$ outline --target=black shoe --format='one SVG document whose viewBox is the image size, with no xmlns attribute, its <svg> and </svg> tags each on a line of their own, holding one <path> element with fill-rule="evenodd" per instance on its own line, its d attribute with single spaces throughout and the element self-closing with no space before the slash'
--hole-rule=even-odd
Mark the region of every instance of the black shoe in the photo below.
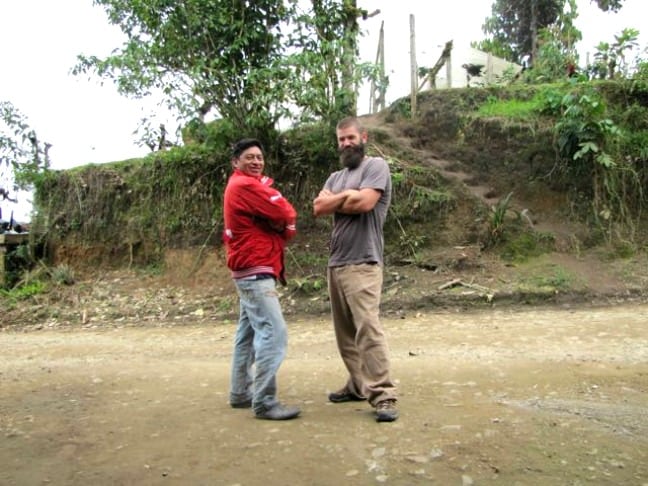
<svg viewBox="0 0 648 486">
<path fill-rule="evenodd" d="M 252 404 L 252 401 L 253 400 L 249 399 L 242 402 L 230 402 L 230 406 L 233 408 L 242 409 L 247 408 L 251 408 Z"/>
<path fill-rule="evenodd" d="M 363 401 L 367 398 L 358 396 L 352 393 L 346 388 L 342 388 L 342 389 L 336 392 L 331 392 L 328 396 L 329 401 L 336 403 L 340 403 L 352 401 Z"/>
<path fill-rule="evenodd" d="M 301 411 L 298 407 L 290 406 L 285 406 L 280 404 L 276 404 L 276 405 L 268 409 L 255 413 L 255 417 L 259 419 L 274 420 L 286 420 L 295 418 L 299 415 Z"/>
<path fill-rule="evenodd" d="M 380 402 L 376 405 L 376 422 L 393 422 L 400 416 L 396 407 L 396 401 L 393 399 L 388 399 Z"/>
</svg>

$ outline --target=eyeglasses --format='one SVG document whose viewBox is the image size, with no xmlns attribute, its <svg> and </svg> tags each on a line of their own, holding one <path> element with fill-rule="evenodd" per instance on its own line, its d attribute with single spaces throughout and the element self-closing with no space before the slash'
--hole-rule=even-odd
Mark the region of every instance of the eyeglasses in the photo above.
<svg viewBox="0 0 648 486">
<path fill-rule="evenodd" d="M 251 162 L 255 160 L 260 161 L 264 161 L 264 157 L 263 154 L 247 154 L 239 158 L 244 160 L 247 162 Z"/>
</svg>

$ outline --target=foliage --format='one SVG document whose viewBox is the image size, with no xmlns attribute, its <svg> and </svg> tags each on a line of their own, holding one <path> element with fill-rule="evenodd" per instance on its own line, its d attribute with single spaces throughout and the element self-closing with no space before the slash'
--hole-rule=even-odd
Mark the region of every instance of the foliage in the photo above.
<svg viewBox="0 0 648 486">
<path fill-rule="evenodd" d="M 357 16 L 367 17 L 367 12 L 357 8 L 354 0 L 312 0 L 312 9 L 304 13 L 298 1 L 261 0 L 253 2 L 232 2 L 224 0 L 188 0 L 181 2 L 162 0 L 95 0 L 95 4 L 104 8 L 111 23 L 118 26 L 128 36 L 125 44 L 104 59 L 80 54 L 74 74 L 92 73 L 115 82 L 121 95 L 140 97 L 161 91 L 169 109 L 184 121 L 203 120 L 207 117 L 227 119 L 237 130 L 259 138 L 267 143 L 276 137 L 275 128 L 280 119 L 335 119 L 355 112 L 356 83 L 360 78 L 373 75 L 374 69 L 368 65 L 356 66 L 358 26 Z M 144 128 L 144 138 L 154 131 Z"/>
<path fill-rule="evenodd" d="M 630 64 L 626 58 L 627 53 L 638 47 L 638 43 L 639 31 L 631 28 L 625 28 L 620 34 L 616 35 L 614 43 L 600 42 L 596 47 L 597 51 L 594 55 L 594 63 L 587 68 L 592 77 L 600 79 L 612 79 L 620 77 L 628 77 L 631 68 Z"/>
<path fill-rule="evenodd" d="M 0 288 L 0 298 L 6 299 L 11 305 L 15 305 L 19 301 L 28 299 L 36 295 L 42 294 L 48 289 L 44 282 L 36 280 L 26 284 L 9 289 Z"/>
<path fill-rule="evenodd" d="M 638 201 L 639 186 L 632 178 L 632 172 L 639 173 L 642 187 L 648 185 L 648 174 L 640 143 L 648 137 L 646 109 L 642 102 L 648 94 L 636 79 L 625 82 L 564 83 L 427 92 L 420 98 L 425 101 L 420 122 L 394 116 L 395 124 L 371 129 L 367 153 L 384 157 L 392 170 L 393 198 L 385 229 L 386 259 L 408 256 L 417 261 L 433 247 L 483 242 L 491 213 L 477 198 L 468 197 L 439 171 L 437 162 L 422 156 L 421 149 L 438 153 L 439 159 L 470 164 L 480 184 L 492 184 L 496 192 L 505 195 L 513 189 L 518 194 L 538 184 L 532 199 L 548 188 L 560 194 L 561 214 L 589 223 L 587 237 L 595 230 L 600 237 L 616 234 L 622 222 L 620 209 L 613 205 L 599 217 L 605 206 L 593 211 L 593 201 L 616 201 L 603 193 L 594 193 L 595 154 L 588 152 L 575 160 L 567 155 L 554 161 L 556 150 L 552 146 L 552 129 L 567 108 L 566 96 L 573 96 L 572 105 L 583 95 L 605 97 L 606 110 L 604 116 L 620 129 L 619 138 L 605 132 L 603 141 L 594 141 L 617 164 L 606 171 L 622 183 L 626 215 L 636 218 L 646 200 Z M 236 134 L 226 121 L 197 123 L 185 131 L 186 145 L 131 161 L 50 173 L 37 188 L 34 233 L 43 234 L 60 257 L 66 248 L 78 250 L 74 257 L 116 265 L 135 264 L 149 265 L 160 260 L 165 249 L 174 247 L 217 246 L 220 242 L 222 192 L 230 170 L 229 145 Z M 312 218 L 312 201 L 331 172 L 340 168 L 333 129 L 329 123 L 313 123 L 283 132 L 266 155 L 267 173 L 275 179 L 277 186 L 299 211 L 298 235 L 286 257 L 300 279 L 321 269 L 326 255 L 330 220 Z M 496 110 L 501 102 L 502 112 L 526 119 L 512 123 L 475 123 L 474 111 L 483 105 Z M 516 239 L 520 224 L 509 210 L 501 242 L 495 248 L 502 249 Z M 551 244 L 535 231 L 536 251 Z M 453 119 L 452 129 L 444 130 L 440 124 L 448 115 Z M 394 136 L 394 131 L 412 140 L 412 147 Z M 433 136 L 441 140 L 439 153 Z M 456 169 L 447 166 L 446 171 L 463 170 L 459 164 Z"/>
<path fill-rule="evenodd" d="M 574 20 L 578 17 L 576 0 L 568 0 L 569 8 L 559 14 L 556 22 L 540 30 L 538 34 L 538 46 L 537 55 L 532 70 L 527 71 L 526 80 L 534 82 L 549 82 L 564 79 L 569 76 L 575 76 L 578 63 L 578 53 L 575 44 L 582 39 L 582 34 L 574 25 Z"/>
<path fill-rule="evenodd" d="M 475 46 L 480 49 L 513 62 L 521 64 L 525 57 L 529 56 L 533 65 L 538 30 L 554 23 L 561 13 L 565 0 L 536 0 L 532 2 L 525 0 L 495 0 L 492 5 L 492 16 L 486 19 L 482 29 L 489 37 Z"/>
<path fill-rule="evenodd" d="M 9 101 L 0 101 L 0 198 L 14 200 L 10 198 L 11 192 L 21 189 L 29 189 L 42 171 L 46 170 L 50 163 L 48 152 L 51 145 L 40 141 L 35 130 L 29 125 L 26 117 Z"/>
<path fill-rule="evenodd" d="M 0 254 L 0 258 L 3 258 L 3 271 L 2 275 L 3 279 L 0 283 L 0 287 L 5 287 L 10 288 L 19 284 L 21 279 L 21 275 L 32 266 L 33 260 L 27 244 L 20 244 L 16 245 L 7 245 Z"/>
<path fill-rule="evenodd" d="M 137 97 L 146 96 L 156 89 L 161 91 L 169 108 L 185 119 L 212 114 L 231 120 L 235 126 L 246 129 L 262 138 L 282 115 L 281 104 L 285 98 L 282 80 L 288 73 L 280 66 L 281 39 L 280 24 L 286 21 L 288 13 L 282 2 L 263 0 L 250 3 L 244 2 L 193 0 L 178 2 L 152 0 L 135 2 L 122 0 L 95 0 L 95 4 L 104 8 L 111 23 L 118 26 L 128 36 L 125 44 L 105 59 L 80 54 L 74 74 L 94 72 L 100 76 L 115 82 L 121 95 Z"/>
<path fill-rule="evenodd" d="M 291 293 L 298 293 L 306 295 L 318 294 L 322 290 L 326 290 L 326 279 L 319 275 L 309 275 L 305 277 L 290 279 L 288 285 L 291 290 Z"/>
<path fill-rule="evenodd" d="M 622 4 L 624 0 L 590 0 L 591 2 L 595 2 L 601 10 L 606 11 L 618 12 L 622 8 Z"/>
<path fill-rule="evenodd" d="M 326 179 L 331 172 L 340 168 L 338 155 L 335 143 L 335 130 L 327 123 L 315 123 L 305 125 L 284 132 L 280 137 L 276 155 L 268 165 L 268 170 L 278 182 L 282 190 L 296 207 L 309 209 L 300 212 L 300 226 L 311 226 L 314 222 L 311 209 L 312 201 L 322 188 Z"/>
<path fill-rule="evenodd" d="M 64 285 L 71 285 L 75 283 L 76 279 L 75 272 L 68 264 L 62 264 L 48 270 L 51 279 L 55 284 Z"/>
<path fill-rule="evenodd" d="M 378 79 L 378 67 L 369 63 L 357 64 L 357 38 L 360 34 L 357 17 L 367 18 L 368 12 L 356 7 L 356 0 L 311 0 L 312 10 L 308 12 L 296 10 L 297 14 L 294 18 L 294 31 L 290 34 L 289 47 L 295 53 L 288 55 L 287 61 L 292 74 L 285 80 L 293 102 L 301 111 L 297 118 L 302 121 L 328 120 L 334 123 L 340 117 L 356 114 L 356 98 L 357 84 L 363 79 Z"/>
<path fill-rule="evenodd" d="M 506 225 L 506 219 L 509 208 L 511 197 L 514 192 L 509 192 L 506 197 L 501 199 L 493 206 L 491 206 L 491 212 L 488 224 L 489 227 L 487 240 L 485 246 L 490 247 L 494 246 L 500 242 L 503 238 Z"/>
<path fill-rule="evenodd" d="M 610 239 L 617 224 L 625 231 L 634 232 L 634 220 L 640 211 L 644 197 L 637 164 L 632 158 L 621 155 L 628 150 L 623 148 L 629 139 L 622 129 L 612 119 L 604 99 L 589 83 L 575 88 L 563 96 L 558 104 L 556 94 L 547 94 L 548 103 L 546 109 L 557 115 L 558 120 L 555 126 L 556 144 L 560 162 L 559 167 L 574 184 L 576 191 L 585 193 L 592 206 L 594 219 L 605 231 Z"/>
<path fill-rule="evenodd" d="M 516 234 L 512 232 L 507 238 L 500 241 L 501 245 L 499 253 L 504 260 L 517 263 L 525 262 L 531 258 L 536 257 L 553 250 L 555 242 L 553 235 L 546 233 L 527 230 Z"/>
<path fill-rule="evenodd" d="M 394 216 L 400 220 L 399 224 L 406 224 L 424 221 L 429 222 L 431 217 L 440 217 L 452 206 L 453 196 L 441 182 L 436 171 L 423 167 L 409 166 L 390 160 L 390 165 L 392 173 L 393 191 L 391 210 Z"/>
<path fill-rule="evenodd" d="M 33 222 L 33 230 L 47 242 L 55 245 L 64 242 L 90 247 L 95 246 L 112 248 L 110 252 L 95 255 L 102 261 L 148 264 L 160 260 L 162 248 L 219 241 L 218 229 L 222 219 L 219 203 L 230 169 L 229 146 L 207 147 L 200 145 L 190 145 L 152 154 L 143 159 L 103 165 L 99 167 L 88 166 L 50 175 L 37 183 L 35 202 L 39 212 Z"/>
</svg>

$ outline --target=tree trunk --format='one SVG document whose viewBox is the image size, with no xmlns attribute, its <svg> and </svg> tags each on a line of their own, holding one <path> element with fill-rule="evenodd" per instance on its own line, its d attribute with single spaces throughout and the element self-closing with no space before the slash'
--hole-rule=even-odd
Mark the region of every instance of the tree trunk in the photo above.
<svg viewBox="0 0 648 486">
<path fill-rule="evenodd" d="M 531 39 L 531 58 L 530 62 L 531 66 L 533 66 L 537 57 L 538 41 L 538 11 L 537 0 L 531 0 L 531 23 L 530 27 Z"/>
</svg>

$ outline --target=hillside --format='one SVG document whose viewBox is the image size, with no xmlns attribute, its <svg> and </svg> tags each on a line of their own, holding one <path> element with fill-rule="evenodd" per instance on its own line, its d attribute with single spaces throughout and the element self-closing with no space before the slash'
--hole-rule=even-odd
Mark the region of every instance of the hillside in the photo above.
<svg viewBox="0 0 648 486">
<path fill-rule="evenodd" d="M 383 112 L 363 119 L 370 133 L 369 152 L 385 157 L 391 164 L 396 182 L 393 205 L 386 230 L 385 313 L 404 316 L 419 309 L 548 303 L 608 304 L 623 300 L 645 298 L 648 285 L 648 259 L 639 233 L 634 244 L 607 241 L 591 227 L 571 198 L 566 181 L 550 177 L 556 163 L 551 122 L 543 120 L 524 121 L 474 116 L 475 109 L 495 96 L 528 98 L 532 92 L 467 89 L 423 93 L 419 101 L 420 113 L 413 121 L 407 114 L 407 100 L 401 100 Z M 2 326 L 77 326 L 171 324 L 191 320 L 233 319 L 237 311 L 235 292 L 227 272 L 219 241 L 219 190 L 214 181 L 222 183 L 227 167 L 227 156 L 189 147 L 186 152 L 157 155 L 145 161 L 127 161 L 109 166 L 95 166 L 58 174 L 40 194 L 40 202 L 49 201 L 43 219 L 49 221 L 46 246 L 52 267 L 67 265 L 76 282 L 72 285 L 52 285 L 47 292 L 6 303 Z M 280 156 L 281 164 L 268 164 L 301 213 L 300 234 L 287 253 L 289 286 L 283 290 L 286 314 L 328 313 L 325 276 L 329 221 L 312 221 L 309 203 L 335 161 L 324 155 L 288 147 Z"/>
</svg>

